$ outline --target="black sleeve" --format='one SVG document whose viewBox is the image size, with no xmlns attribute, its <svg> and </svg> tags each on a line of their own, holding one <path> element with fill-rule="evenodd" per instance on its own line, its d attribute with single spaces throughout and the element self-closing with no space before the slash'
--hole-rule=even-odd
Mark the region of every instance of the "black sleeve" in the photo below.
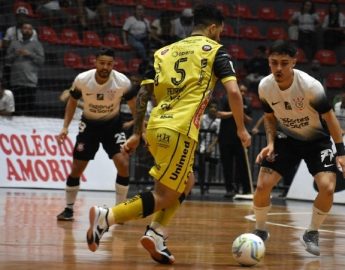
<svg viewBox="0 0 345 270">
<path fill-rule="evenodd" d="M 268 104 L 266 100 L 262 99 L 260 99 L 262 106 L 263 111 L 266 113 L 272 113 L 273 111 L 269 104 Z"/>
<path fill-rule="evenodd" d="M 214 67 L 214 72 L 217 77 L 217 78 L 222 79 L 227 77 L 236 76 L 236 74 L 231 57 L 223 46 L 218 51 L 215 58 Z"/>
<path fill-rule="evenodd" d="M 128 91 L 123 95 L 123 99 L 126 101 L 130 100 L 136 96 L 140 88 L 140 85 L 132 85 L 129 91 Z"/>
<path fill-rule="evenodd" d="M 75 88 L 76 89 L 70 89 L 70 93 L 69 91 L 71 97 L 77 100 L 78 100 L 82 97 L 82 93 L 79 89 Z"/>
<path fill-rule="evenodd" d="M 147 66 L 145 70 L 144 80 L 145 79 L 150 79 L 154 80 L 155 78 L 155 71 L 154 66 L 152 62 L 150 62 Z"/>
</svg>

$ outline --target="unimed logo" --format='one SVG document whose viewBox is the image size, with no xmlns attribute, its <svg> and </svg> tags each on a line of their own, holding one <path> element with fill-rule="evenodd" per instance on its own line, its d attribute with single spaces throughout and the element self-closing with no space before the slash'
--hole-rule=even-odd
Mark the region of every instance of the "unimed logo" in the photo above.
<svg viewBox="0 0 345 270">
<path fill-rule="evenodd" d="M 176 167 L 175 171 L 171 174 L 170 179 L 175 180 L 177 179 L 185 163 L 190 146 L 190 142 L 185 141 L 184 144 L 184 149 L 179 161 L 176 165 Z"/>
</svg>

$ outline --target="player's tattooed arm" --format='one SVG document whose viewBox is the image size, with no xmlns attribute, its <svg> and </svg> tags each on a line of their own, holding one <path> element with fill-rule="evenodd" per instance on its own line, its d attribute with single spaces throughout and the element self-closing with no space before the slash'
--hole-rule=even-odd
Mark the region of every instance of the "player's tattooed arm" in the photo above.
<svg viewBox="0 0 345 270">
<path fill-rule="evenodd" d="M 145 116 L 147 108 L 147 104 L 153 92 L 153 84 L 145 84 L 143 85 L 142 85 L 137 95 L 136 104 L 136 112 L 133 130 L 135 135 L 136 134 L 141 135 L 143 131 L 143 128 Z"/>
<path fill-rule="evenodd" d="M 277 120 L 274 115 L 273 113 L 265 113 L 264 120 L 265 131 L 266 131 L 267 144 L 273 144 L 275 139 L 277 128 Z"/>
</svg>

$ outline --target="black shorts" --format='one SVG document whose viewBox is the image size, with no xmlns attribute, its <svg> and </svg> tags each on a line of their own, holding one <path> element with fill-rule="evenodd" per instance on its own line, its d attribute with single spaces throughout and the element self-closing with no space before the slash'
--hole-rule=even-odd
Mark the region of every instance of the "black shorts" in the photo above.
<svg viewBox="0 0 345 270">
<path fill-rule="evenodd" d="M 299 164 L 302 159 L 306 162 L 307 167 L 310 173 L 314 176 L 320 172 L 326 171 L 337 172 L 337 167 L 335 161 L 335 156 L 332 150 L 332 143 L 328 137 L 311 141 L 300 141 L 289 137 L 287 138 L 275 138 L 275 156 L 274 161 L 264 160 L 261 164 L 261 166 L 273 169 L 281 175 L 285 176 Z"/>
<path fill-rule="evenodd" d="M 79 132 L 77 136 L 73 154 L 74 159 L 87 161 L 94 159 L 94 157 L 99 148 L 100 142 L 111 160 L 115 153 L 120 153 L 120 145 L 126 141 L 126 136 L 122 129 L 122 123 L 119 116 L 112 119 L 104 121 L 94 120 L 90 120 L 82 118 L 79 124 Z"/>
</svg>

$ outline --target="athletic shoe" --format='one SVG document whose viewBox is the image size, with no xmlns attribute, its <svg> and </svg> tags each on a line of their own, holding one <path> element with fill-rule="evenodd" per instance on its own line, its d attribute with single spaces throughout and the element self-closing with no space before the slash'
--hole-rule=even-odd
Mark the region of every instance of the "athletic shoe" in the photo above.
<svg viewBox="0 0 345 270">
<path fill-rule="evenodd" d="M 264 242 L 269 239 L 270 235 L 268 232 L 269 231 L 256 229 L 251 233 L 254 234 L 260 237 Z"/>
<path fill-rule="evenodd" d="M 147 227 L 146 231 L 144 235 L 140 240 L 140 241 L 142 245 L 150 254 L 153 260 L 154 260 L 159 263 L 164 264 L 172 264 L 176 261 L 174 257 L 167 248 L 165 244 L 165 240 L 163 235 L 160 234 L 153 229 L 148 226 Z"/>
<path fill-rule="evenodd" d="M 108 208 L 104 208 L 96 206 L 94 206 L 90 208 L 89 213 L 89 218 L 90 226 L 87 232 L 87 241 L 89 249 L 94 252 L 98 249 L 100 240 L 104 233 L 108 231 L 109 227 L 107 219 L 109 210 Z"/>
<path fill-rule="evenodd" d="M 319 240 L 319 232 L 317 231 L 305 231 L 305 232 L 301 238 L 300 240 L 305 247 L 307 249 L 305 250 L 312 254 L 318 256 L 320 256 L 320 251 L 318 242 Z"/>
<path fill-rule="evenodd" d="M 57 214 L 57 220 L 62 221 L 72 221 L 74 220 L 73 213 L 73 209 L 69 208 L 66 207 L 58 216 Z"/>
</svg>

